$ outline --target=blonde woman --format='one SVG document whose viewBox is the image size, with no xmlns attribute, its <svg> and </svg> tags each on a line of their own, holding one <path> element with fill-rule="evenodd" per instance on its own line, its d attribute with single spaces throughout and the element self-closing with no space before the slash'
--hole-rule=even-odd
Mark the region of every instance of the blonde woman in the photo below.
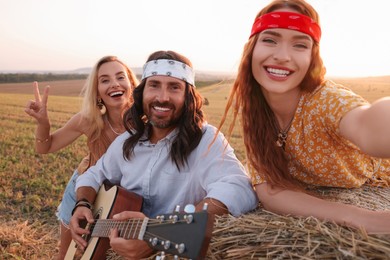
<svg viewBox="0 0 390 260">
<path fill-rule="evenodd" d="M 38 87 L 38 83 L 34 81 L 34 86 L 35 100 L 30 100 L 25 109 L 26 113 L 36 119 L 37 125 L 35 135 L 36 139 L 35 144 L 37 152 L 42 154 L 55 152 L 71 144 L 82 135 L 87 136 L 87 145 L 89 149 L 89 155 L 84 158 L 81 162 L 71 178 L 65 190 L 62 201 L 58 209 L 57 215 L 60 221 L 61 231 L 61 239 L 59 253 L 59 259 L 63 259 L 65 255 L 71 239 L 71 235 L 69 231 L 69 223 L 71 216 L 71 212 L 74 207 L 76 201 L 75 192 L 75 182 L 77 177 L 84 172 L 97 161 L 116 137 L 125 131 L 122 118 L 124 113 L 132 104 L 132 92 L 138 81 L 135 75 L 127 65 L 114 56 L 107 56 L 102 58 L 97 62 L 88 78 L 82 91 L 83 99 L 81 111 L 76 114 L 62 127 L 51 133 L 51 128 L 47 108 L 49 89 L 50 88 L 46 87 L 41 97 Z"/>
</svg>

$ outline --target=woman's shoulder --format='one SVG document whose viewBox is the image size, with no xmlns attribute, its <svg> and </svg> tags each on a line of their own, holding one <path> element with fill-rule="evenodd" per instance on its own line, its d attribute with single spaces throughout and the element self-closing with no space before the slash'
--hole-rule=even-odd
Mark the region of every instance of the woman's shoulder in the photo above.
<svg viewBox="0 0 390 260">
<path fill-rule="evenodd" d="M 317 95 L 322 92 L 331 92 L 338 91 L 338 89 L 347 89 L 347 88 L 340 84 L 338 84 L 335 82 L 331 80 L 327 79 L 328 80 L 324 80 L 324 82 L 316 88 L 315 87 L 314 91 L 309 94 L 313 95 Z"/>
<path fill-rule="evenodd" d="M 80 112 L 76 114 L 80 127 L 84 133 L 85 134 L 88 136 L 90 135 L 92 130 L 100 124 L 95 118 L 89 117 L 84 114 L 81 112 Z M 101 122 L 103 122 L 103 119 L 101 119 Z M 95 127 L 90 127 L 93 126 Z"/>
<path fill-rule="evenodd" d="M 77 131 L 85 134 L 88 129 L 89 129 L 89 125 L 88 121 L 84 118 L 81 112 L 78 112 L 71 117 L 66 124 L 66 128 L 71 129 L 72 129 L 75 131 Z"/>
<path fill-rule="evenodd" d="M 359 95 L 355 93 L 349 88 L 341 84 L 339 84 L 333 81 L 328 79 L 329 80 L 326 80 L 311 93 L 308 96 L 308 100 L 326 100 L 338 98 L 349 97 L 353 97 L 357 98 L 362 99 Z"/>
</svg>

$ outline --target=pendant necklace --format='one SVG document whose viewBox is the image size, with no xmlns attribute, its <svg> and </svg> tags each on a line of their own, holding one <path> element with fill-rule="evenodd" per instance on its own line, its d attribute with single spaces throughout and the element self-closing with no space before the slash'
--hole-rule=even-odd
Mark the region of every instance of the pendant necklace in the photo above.
<svg viewBox="0 0 390 260">
<path fill-rule="evenodd" d="M 284 151 L 285 147 L 287 138 L 289 129 L 290 129 L 292 122 L 294 118 L 294 116 L 293 116 L 289 123 L 283 131 L 280 127 L 279 124 L 279 123 L 275 117 L 275 119 L 278 127 L 278 131 L 276 143 L 277 146 L 282 148 Z"/>
<path fill-rule="evenodd" d="M 107 121 L 109 126 L 113 133 L 115 133 L 118 137 L 121 133 L 116 132 L 112 126 L 108 118 L 107 117 Z"/>
</svg>

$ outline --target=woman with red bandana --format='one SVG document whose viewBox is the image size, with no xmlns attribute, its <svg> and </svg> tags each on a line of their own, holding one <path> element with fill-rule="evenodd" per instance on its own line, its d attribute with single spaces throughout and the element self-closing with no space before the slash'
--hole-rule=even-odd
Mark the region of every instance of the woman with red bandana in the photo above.
<svg viewBox="0 0 390 260">
<path fill-rule="evenodd" d="M 287 214 L 299 216 L 311 216 L 349 226 L 365 228 L 369 233 L 390 233 L 390 211 L 371 211 L 351 205 L 327 201 L 313 195 L 305 189 L 312 186 L 355 188 L 365 185 L 383 186 L 388 187 L 390 183 L 390 159 L 390 144 L 390 97 L 383 98 L 371 104 L 347 88 L 325 79 L 325 70 L 319 51 L 321 31 L 317 12 L 305 0 L 276 0 L 261 10 L 255 19 L 249 39 L 245 46 L 238 73 L 220 127 L 224 124 L 229 110 L 233 110 L 234 119 L 230 126 L 232 130 L 238 116 L 240 116 L 247 155 L 248 168 L 258 197 L 265 209 L 280 214 Z"/>
</svg>

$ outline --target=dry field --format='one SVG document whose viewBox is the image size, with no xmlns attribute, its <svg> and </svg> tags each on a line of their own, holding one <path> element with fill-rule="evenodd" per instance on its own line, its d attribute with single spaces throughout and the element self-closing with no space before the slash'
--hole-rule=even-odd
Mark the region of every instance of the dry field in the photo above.
<svg viewBox="0 0 390 260">
<path fill-rule="evenodd" d="M 43 82 L 39 82 L 40 89 L 42 89 L 49 84 L 51 88 L 50 91 L 50 95 L 61 96 L 79 96 L 80 92 L 85 80 L 69 80 L 67 81 L 61 81 Z M 10 83 L 8 84 L 0 84 L 0 93 L 24 94 L 31 95 L 33 94 L 33 83 Z"/>
<path fill-rule="evenodd" d="M 356 93 L 364 97 L 370 102 L 372 102 L 381 97 L 390 96 L 390 76 L 386 76 L 382 77 L 377 77 L 355 78 L 337 78 L 331 79 L 334 81 L 352 89 Z"/>
<path fill-rule="evenodd" d="M 64 188 L 75 167 L 86 152 L 84 144 L 85 140 L 82 138 L 69 147 L 57 153 L 45 155 L 37 155 L 34 150 L 34 136 L 35 122 L 24 113 L 24 107 L 28 100 L 33 98 L 32 83 L 22 83 L 18 84 L 0 84 L 0 213 L 0 259 L 52 259 L 56 252 L 58 234 L 55 213 L 56 207 L 59 203 Z M 59 127 L 70 118 L 70 116 L 79 110 L 80 104 L 79 94 L 84 80 L 71 80 L 73 81 L 40 82 L 41 88 L 50 83 L 49 112 L 53 130 Z M 390 96 L 390 76 L 384 77 L 345 79 L 339 78 L 333 80 L 349 87 L 371 102 L 383 96 Z M 220 82 L 220 83 L 202 87 L 198 89 L 209 102 L 204 108 L 209 122 L 217 126 L 222 115 L 232 82 Z M 239 129 L 235 129 L 231 143 L 240 159 L 244 160 L 244 151 Z"/>
</svg>

